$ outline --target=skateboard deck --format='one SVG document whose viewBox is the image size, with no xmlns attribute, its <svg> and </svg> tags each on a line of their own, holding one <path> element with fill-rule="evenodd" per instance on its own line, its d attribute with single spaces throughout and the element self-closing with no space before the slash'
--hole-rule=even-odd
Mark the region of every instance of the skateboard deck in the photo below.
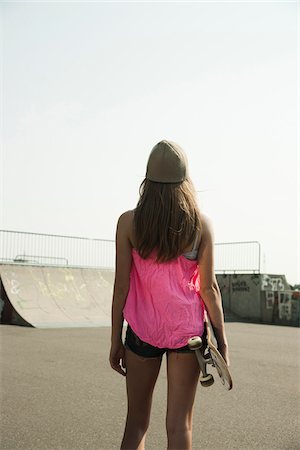
<svg viewBox="0 0 300 450">
<path fill-rule="evenodd" d="M 233 386 L 232 379 L 227 365 L 224 359 L 213 342 L 214 337 L 212 327 L 208 319 L 205 322 L 206 332 L 203 341 L 200 336 L 195 336 L 189 339 L 188 344 L 190 349 L 194 350 L 199 363 L 202 374 L 201 374 L 199 379 L 202 386 L 210 386 L 214 383 L 214 379 L 213 375 L 208 373 L 206 368 L 208 364 L 215 367 L 223 385 L 226 390 L 231 390 Z"/>
</svg>

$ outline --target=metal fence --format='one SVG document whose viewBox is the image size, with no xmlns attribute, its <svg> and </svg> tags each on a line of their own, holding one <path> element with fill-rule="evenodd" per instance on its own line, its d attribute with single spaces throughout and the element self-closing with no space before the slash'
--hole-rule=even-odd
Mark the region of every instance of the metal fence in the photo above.
<svg viewBox="0 0 300 450">
<path fill-rule="evenodd" d="M 244 241 L 242 242 L 238 242 L 216 243 L 214 255 L 215 263 L 215 271 L 225 273 L 241 273 L 247 272 L 260 273 L 261 265 L 261 244 L 257 241 Z"/>
<path fill-rule="evenodd" d="M 115 243 L 113 240 L 93 239 L 80 237 L 56 235 L 14 231 L 4 230 L 0 230 L 0 261 L 4 263 L 33 264 L 31 265 L 52 265 L 56 266 L 60 265 L 69 266 L 92 267 L 113 268 L 115 256 Z"/>
<path fill-rule="evenodd" d="M 115 264 L 115 243 L 113 240 L 93 239 L 78 237 L 35 233 L 4 230 L 0 230 L 0 262 L 12 264 L 13 263 L 22 264 L 41 265 L 91 267 L 97 267 L 113 269 Z M 224 273 L 253 272 L 260 273 L 260 244 L 256 241 L 215 243 L 215 271 Z"/>
</svg>

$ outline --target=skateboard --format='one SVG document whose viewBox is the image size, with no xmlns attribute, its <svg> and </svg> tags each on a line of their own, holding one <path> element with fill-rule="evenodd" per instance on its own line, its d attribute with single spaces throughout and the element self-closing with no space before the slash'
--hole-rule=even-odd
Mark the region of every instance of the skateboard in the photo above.
<svg viewBox="0 0 300 450">
<path fill-rule="evenodd" d="M 193 337 L 188 340 L 188 344 L 190 349 L 194 350 L 202 373 L 199 379 L 202 386 L 206 387 L 211 386 L 214 382 L 214 378 L 212 374 L 207 373 L 206 366 L 209 364 L 216 368 L 218 374 L 226 390 L 231 390 L 233 386 L 232 379 L 226 363 L 224 359 L 217 349 L 213 342 L 214 337 L 212 327 L 208 318 L 204 323 L 206 330 L 203 341 L 198 335 Z"/>
</svg>

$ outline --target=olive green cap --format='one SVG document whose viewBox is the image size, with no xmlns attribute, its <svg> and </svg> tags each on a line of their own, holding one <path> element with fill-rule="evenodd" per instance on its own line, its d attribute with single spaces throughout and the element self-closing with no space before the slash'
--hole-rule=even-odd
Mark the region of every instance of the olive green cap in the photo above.
<svg viewBox="0 0 300 450">
<path fill-rule="evenodd" d="M 178 183 L 184 181 L 187 177 L 187 159 L 185 153 L 181 147 L 174 142 L 166 140 L 162 140 L 154 146 L 150 154 L 147 165 L 146 178 L 153 182 L 170 183 Z"/>
</svg>

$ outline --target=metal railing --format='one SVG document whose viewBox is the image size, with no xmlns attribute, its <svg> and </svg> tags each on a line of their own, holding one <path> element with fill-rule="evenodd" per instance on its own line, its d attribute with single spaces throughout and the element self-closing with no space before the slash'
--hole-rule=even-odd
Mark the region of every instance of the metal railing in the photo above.
<svg viewBox="0 0 300 450">
<path fill-rule="evenodd" d="M 257 241 L 245 241 L 241 242 L 215 243 L 215 271 L 225 273 L 251 272 L 256 273 L 260 273 L 261 267 L 261 244 Z"/>
<path fill-rule="evenodd" d="M 110 269 L 114 269 L 115 259 L 115 240 L 92 239 L 81 237 L 35 233 L 5 230 L 0 230 L 0 262 L 7 264 L 20 264 L 66 266 L 91 267 L 100 267 Z M 215 257 L 215 271 L 225 273 L 252 272 L 260 273 L 260 266 L 261 252 L 260 243 L 255 241 L 216 243 L 214 255 Z"/>
<path fill-rule="evenodd" d="M 88 267 L 114 268 L 115 250 L 115 243 L 113 240 L 93 239 L 81 237 L 25 232 L 5 230 L 0 230 L 0 261 L 4 263 L 32 264 L 62 266 L 60 265 Z"/>
</svg>

